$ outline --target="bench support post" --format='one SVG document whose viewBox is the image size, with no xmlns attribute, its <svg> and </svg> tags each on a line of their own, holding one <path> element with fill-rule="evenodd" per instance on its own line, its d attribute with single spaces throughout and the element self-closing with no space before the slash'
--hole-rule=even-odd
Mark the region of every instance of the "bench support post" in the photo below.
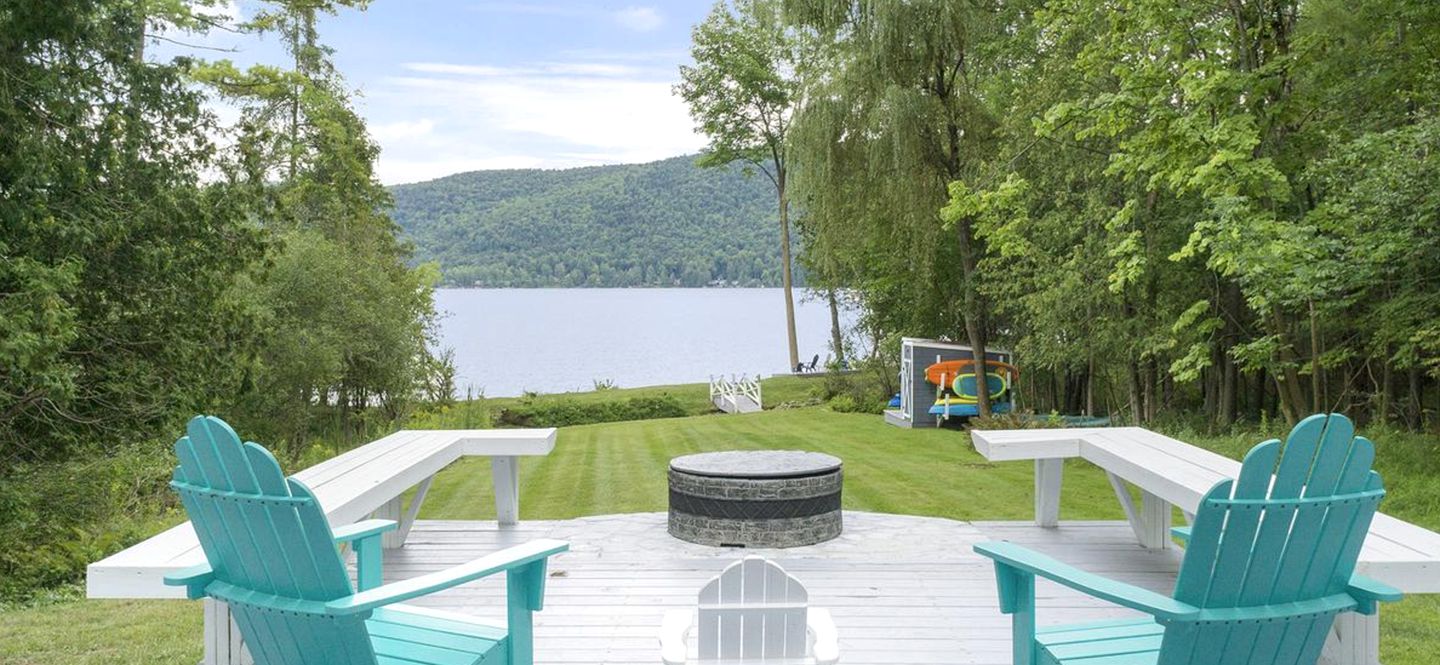
<svg viewBox="0 0 1440 665">
<path fill-rule="evenodd" d="M 1035 459 L 1034 483 L 1035 487 L 1035 521 L 1038 526 L 1045 528 L 1058 527 L 1061 489 L 1063 477 L 1064 459 L 1060 458 Z"/>
<path fill-rule="evenodd" d="M 514 456 L 494 456 L 491 458 L 497 517 L 498 522 L 502 525 L 513 525 L 518 523 L 519 502 L 518 457 Z"/>
<path fill-rule="evenodd" d="M 1125 481 L 1113 473 L 1107 471 L 1107 476 L 1116 495 L 1141 546 L 1148 549 L 1167 549 L 1171 547 L 1170 532 L 1173 506 L 1161 498 L 1143 489 L 1140 490 L 1141 499 L 1140 506 L 1137 507 Z"/>
<path fill-rule="evenodd" d="M 1334 625 L 1323 649 L 1320 660 L 1323 665 L 1380 665 L 1379 656 L 1379 613 L 1367 616 L 1347 611 L 1336 616 Z"/>
<path fill-rule="evenodd" d="M 372 514 L 376 518 L 397 521 L 397 528 L 381 535 L 382 549 L 398 549 L 403 547 L 407 539 L 434 479 L 433 475 L 421 481 L 407 506 L 403 500 L 403 496 L 398 496 L 385 503 Z"/>
<path fill-rule="evenodd" d="M 210 598 L 202 600 L 204 615 L 204 659 L 200 665 L 253 665 L 254 661 L 244 644 L 239 630 L 232 619 L 227 603 Z"/>
</svg>

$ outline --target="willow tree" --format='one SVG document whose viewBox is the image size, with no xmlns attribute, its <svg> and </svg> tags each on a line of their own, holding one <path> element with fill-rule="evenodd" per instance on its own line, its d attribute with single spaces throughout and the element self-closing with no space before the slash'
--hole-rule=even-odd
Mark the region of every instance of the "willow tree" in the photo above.
<svg viewBox="0 0 1440 665">
<path fill-rule="evenodd" d="M 886 318 L 886 329 L 917 334 L 952 334 L 967 339 L 977 358 L 984 358 L 993 323 L 979 268 L 986 247 L 968 214 L 942 221 L 939 212 L 947 203 L 950 182 L 977 182 L 991 172 L 987 161 L 995 154 L 995 119 L 987 107 L 981 88 L 986 65 L 977 44 L 998 35 L 995 10 L 952 0 L 825 2 L 815 0 L 787 0 L 787 16 L 797 27 L 814 33 L 825 46 L 804 73 L 806 102 L 797 114 L 791 143 L 796 165 L 795 188 L 817 228 L 815 252 L 827 253 L 851 269 L 873 315 Z M 977 382 L 980 413 L 989 415 L 988 387 Z"/>
<path fill-rule="evenodd" d="M 680 67 L 682 80 L 675 91 L 689 104 L 692 116 L 710 142 L 699 162 L 702 166 L 720 167 L 744 162 L 747 173 L 760 172 L 773 184 L 778 200 L 781 253 L 781 273 L 786 315 L 786 328 L 790 367 L 800 365 L 794 313 L 787 136 L 793 112 L 800 97 L 796 63 L 800 49 L 799 36 L 782 22 L 778 4 L 772 0 L 721 0 L 693 31 L 692 55 L 696 65 Z"/>
</svg>

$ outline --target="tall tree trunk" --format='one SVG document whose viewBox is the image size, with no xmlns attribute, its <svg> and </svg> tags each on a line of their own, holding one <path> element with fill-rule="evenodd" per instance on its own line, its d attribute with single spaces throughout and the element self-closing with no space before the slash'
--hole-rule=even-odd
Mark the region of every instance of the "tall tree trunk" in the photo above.
<svg viewBox="0 0 1440 665">
<path fill-rule="evenodd" d="M 1143 399 L 1146 422 L 1153 421 L 1158 414 L 1158 364 L 1154 358 L 1150 358 L 1145 361 L 1145 366 L 1143 390 Z"/>
<path fill-rule="evenodd" d="M 991 413 L 991 407 L 985 362 L 987 358 L 987 319 L 984 302 L 978 291 L 978 262 L 970 219 L 962 219 L 956 224 L 958 232 L 963 283 L 962 287 L 964 303 L 962 314 L 967 335 L 975 361 L 977 409 L 981 417 L 988 417 Z"/>
<path fill-rule="evenodd" d="M 1220 362 L 1218 348 L 1212 352 L 1212 366 L 1201 370 L 1202 411 L 1205 415 L 1213 420 L 1218 420 L 1219 416 L 1218 401 L 1218 369 Z"/>
<path fill-rule="evenodd" d="M 1221 362 L 1222 366 L 1220 371 L 1217 402 L 1218 409 L 1216 423 L 1222 427 L 1228 427 L 1233 424 L 1235 417 L 1237 397 L 1237 369 L 1234 361 L 1227 352 L 1222 358 Z"/>
<path fill-rule="evenodd" d="M 1094 392 L 1095 372 L 1095 361 L 1092 354 L 1088 360 L 1088 366 L 1086 374 L 1085 393 L 1085 403 L 1084 416 L 1093 416 L 1095 411 L 1095 396 Z"/>
<path fill-rule="evenodd" d="M 1243 382 L 1248 394 L 1244 404 L 1244 414 L 1258 420 L 1263 407 L 1264 376 L 1262 372 L 1255 372 L 1255 378 L 1256 382 L 1253 390 L 1250 387 L 1248 378 L 1242 378 Z"/>
<path fill-rule="evenodd" d="M 1381 365 L 1381 376 L 1378 387 L 1379 399 L 1377 418 L 1380 423 L 1384 424 L 1389 422 L 1392 408 L 1393 396 L 1393 371 L 1387 356 L 1380 359 Z"/>
<path fill-rule="evenodd" d="M 845 366 L 845 358 L 843 334 L 841 329 L 837 298 L 835 294 L 835 290 L 832 288 L 827 290 L 827 298 L 830 312 L 832 347 L 837 366 L 841 367 Z"/>
<path fill-rule="evenodd" d="M 1143 424 L 1145 420 L 1141 397 L 1141 363 L 1137 360 L 1129 364 L 1129 398 L 1133 424 Z"/>
<path fill-rule="evenodd" d="M 1308 401 L 1305 397 L 1297 367 L 1299 359 L 1291 342 L 1290 327 L 1285 315 L 1276 307 L 1271 313 L 1271 319 L 1274 332 L 1281 337 L 1280 366 L 1274 371 L 1280 409 L 1290 425 L 1296 424 L 1308 407 Z"/>
<path fill-rule="evenodd" d="M 1409 397 L 1406 412 L 1406 424 L 1408 428 L 1418 431 L 1420 429 L 1423 405 L 1423 383 L 1420 368 L 1417 364 L 1408 369 Z"/>
<path fill-rule="evenodd" d="M 1220 301 L 1223 330 L 1217 355 L 1217 387 L 1215 421 L 1220 427 L 1229 427 L 1235 421 L 1238 398 L 1238 371 L 1231 351 L 1238 343 L 1242 333 L 1238 324 L 1244 308 L 1243 295 L 1238 284 L 1232 281 L 1227 280 L 1223 283 Z"/>
<path fill-rule="evenodd" d="M 777 166 L 776 183 L 779 202 L 779 219 L 781 235 L 782 285 L 784 296 L 786 319 L 786 331 L 790 366 L 797 369 L 800 362 L 795 321 L 794 300 L 792 290 L 792 262 L 791 251 L 788 194 L 786 184 L 786 173 L 784 168 Z"/>
<path fill-rule="evenodd" d="M 1313 300 L 1308 303 L 1311 352 L 1311 363 L 1312 413 L 1319 413 L 1323 412 L 1324 398 L 1322 387 L 1322 373 L 1320 359 L 1323 349 L 1317 322 L 1317 316 Z"/>
</svg>

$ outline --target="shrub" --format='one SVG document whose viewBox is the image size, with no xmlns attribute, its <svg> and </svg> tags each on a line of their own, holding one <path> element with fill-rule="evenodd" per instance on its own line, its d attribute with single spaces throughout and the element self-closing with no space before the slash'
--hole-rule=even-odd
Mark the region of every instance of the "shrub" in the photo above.
<svg viewBox="0 0 1440 665">
<path fill-rule="evenodd" d="M 828 401 L 828 405 L 831 410 L 844 413 L 852 413 L 863 412 L 867 411 L 849 394 L 840 394 L 834 396 Z"/>
<path fill-rule="evenodd" d="M 885 408 L 891 395 L 890 386 L 871 363 L 863 362 L 859 371 L 848 373 L 830 373 L 823 378 L 821 386 L 822 397 L 834 411 L 881 414 Z"/>
<path fill-rule="evenodd" d="M 72 461 L 23 465 L 0 477 L 0 560 L 0 600 L 25 600 L 46 589 L 81 581 L 87 564 L 134 544 L 167 525 L 182 520 L 168 484 L 175 460 L 164 446 L 139 447 L 102 457 L 79 456 Z"/>
<path fill-rule="evenodd" d="M 586 402 L 572 400 L 556 401 L 522 399 L 521 403 L 501 410 L 496 419 L 498 425 L 504 427 L 560 427 L 595 423 L 682 417 L 690 415 L 679 401 L 670 395 L 650 397 L 638 397 L 621 400 Z"/>
</svg>

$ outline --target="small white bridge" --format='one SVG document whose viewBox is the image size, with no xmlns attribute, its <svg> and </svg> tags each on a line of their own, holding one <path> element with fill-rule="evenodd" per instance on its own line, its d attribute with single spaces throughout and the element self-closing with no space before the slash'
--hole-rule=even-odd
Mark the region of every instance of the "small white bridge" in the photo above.
<svg viewBox="0 0 1440 665">
<path fill-rule="evenodd" d="M 737 378 L 732 375 L 729 379 L 712 376 L 710 380 L 710 400 L 715 407 L 725 413 L 750 413 L 762 411 L 762 392 L 759 377 L 751 378 L 745 375 Z"/>
</svg>

